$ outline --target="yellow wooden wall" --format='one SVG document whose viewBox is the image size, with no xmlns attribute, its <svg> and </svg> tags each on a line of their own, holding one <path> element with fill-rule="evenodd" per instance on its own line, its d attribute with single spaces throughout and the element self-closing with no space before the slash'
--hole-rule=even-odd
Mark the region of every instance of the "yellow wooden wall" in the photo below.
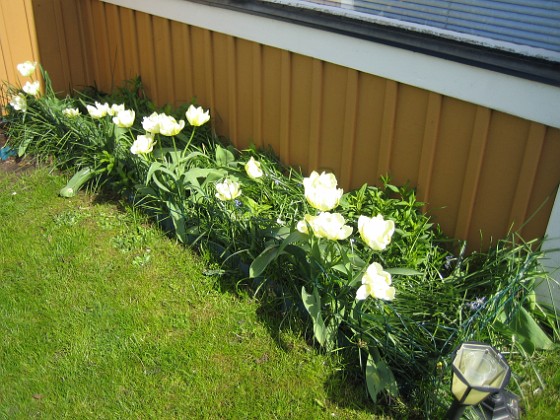
<svg viewBox="0 0 560 420">
<path fill-rule="evenodd" d="M 79 89 L 93 83 L 95 79 L 90 69 L 92 64 L 88 61 L 91 57 L 86 44 L 87 37 L 85 32 L 86 28 L 82 22 L 83 10 L 82 12 L 83 1 L 67 0 L 32 0 L 35 18 L 38 44 L 41 64 L 48 72 L 56 91 L 69 92 L 73 89 Z"/>
<path fill-rule="evenodd" d="M 94 0 L 44 0 L 33 2 L 36 11 L 41 7 L 41 19 L 37 19 L 42 61 L 52 74 L 58 89 L 95 82 L 101 89 L 110 90 L 125 79 L 141 75 L 149 95 L 159 103 L 181 104 L 195 99 L 202 105 L 211 109 L 212 120 L 217 133 L 228 137 L 241 149 L 253 143 L 260 147 L 272 147 L 284 161 L 308 170 L 332 170 L 346 189 L 377 183 L 380 175 L 389 174 L 396 184 L 408 183 L 417 187 L 419 197 L 429 203 L 428 209 L 448 234 L 479 245 L 481 233 L 485 239 L 503 237 L 512 225 L 515 230 L 541 208 L 522 231 L 528 239 L 544 234 L 560 177 L 560 130 L 469 103 L 308 57 Z M 75 18 L 79 25 L 70 25 Z M 48 23 L 41 20 L 48 15 Z"/>
<path fill-rule="evenodd" d="M 28 60 L 37 61 L 38 57 L 37 38 L 36 34 L 34 17 L 31 0 L 0 0 L 0 82 L 8 82 L 13 85 L 24 84 L 26 80 L 20 76 L 16 69 L 17 64 Z"/>
</svg>

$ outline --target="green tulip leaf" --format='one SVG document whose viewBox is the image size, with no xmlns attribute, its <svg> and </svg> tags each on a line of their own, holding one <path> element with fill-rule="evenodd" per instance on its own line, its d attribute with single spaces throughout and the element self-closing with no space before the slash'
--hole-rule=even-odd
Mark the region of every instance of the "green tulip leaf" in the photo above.
<svg viewBox="0 0 560 420">
<path fill-rule="evenodd" d="M 72 178 L 68 181 L 67 185 L 59 191 L 59 195 L 63 197 L 68 198 L 75 196 L 79 190 L 88 180 L 92 178 L 95 173 L 90 167 L 86 167 L 75 173 Z"/>
<path fill-rule="evenodd" d="M 294 231 L 289 235 L 278 245 L 274 244 L 266 248 L 251 264 L 249 272 L 251 278 L 256 277 L 263 273 L 269 264 L 281 255 L 286 254 L 285 250 L 287 247 L 295 242 L 301 241 L 306 236 L 298 231 Z M 291 248 L 288 248 L 291 254 L 298 256 L 297 251 Z"/>
<path fill-rule="evenodd" d="M 19 146 L 18 149 L 18 157 L 22 157 L 26 152 L 27 148 L 33 139 L 33 136 L 29 135 L 26 133 L 24 134 L 26 134 L 23 141 L 22 142 Z"/>
<path fill-rule="evenodd" d="M 257 277 L 263 273 L 269 264 L 279 256 L 279 245 L 274 245 L 269 247 L 268 247 L 262 252 L 253 261 L 250 266 L 249 273 L 250 277 L 253 278 Z"/>
<path fill-rule="evenodd" d="M 327 335 L 327 328 L 324 322 L 321 312 L 321 300 L 317 288 L 314 288 L 312 295 L 308 293 L 303 285 L 301 293 L 303 303 L 306 309 L 311 317 L 313 321 L 313 327 L 314 335 L 317 340 L 321 346 L 324 346 L 326 341 Z"/>
<path fill-rule="evenodd" d="M 422 275 L 423 273 L 413 269 L 407 268 L 401 267 L 403 268 L 388 268 L 384 270 L 392 275 L 403 275 L 407 276 L 418 275 Z"/>
<path fill-rule="evenodd" d="M 548 336 L 525 308 L 521 307 L 515 313 L 507 326 L 512 333 L 516 336 L 516 341 L 529 353 L 533 353 L 535 349 L 550 349 L 553 345 L 553 343 Z"/>
<path fill-rule="evenodd" d="M 368 392 L 372 400 L 376 403 L 379 393 L 386 391 L 395 398 L 398 394 L 398 388 L 397 383 L 391 370 L 385 361 L 381 359 L 376 362 L 370 353 L 368 357 L 366 367 L 366 381 Z"/>
<path fill-rule="evenodd" d="M 218 145 L 216 148 L 216 155 L 215 155 L 218 166 L 227 166 L 231 163 L 235 161 L 235 158 L 232 152 Z"/>
<path fill-rule="evenodd" d="M 326 329 L 326 348 L 328 352 L 334 351 L 337 343 L 338 332 L 341 322 L 338 318 L 340 317 L 333 316 L 327 324 Z M 343 309 L 339 315 L 343 316 L 344 311 Z"/>
<path fill-rule="evenodd" d="M 175 229 L 175 233 L 180 242 L 185 243 L 187 238 L 185 219 L 183 213 L 179 207 L 175 203 L 168 201 L 166 203 L 170 211 L 170 215 Z"/>
</svg>

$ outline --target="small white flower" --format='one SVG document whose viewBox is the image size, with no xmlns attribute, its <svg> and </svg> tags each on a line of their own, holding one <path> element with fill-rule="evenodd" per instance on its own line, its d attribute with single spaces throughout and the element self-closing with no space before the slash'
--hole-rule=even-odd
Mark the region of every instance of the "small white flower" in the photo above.
<svg viewBox="0 0 560 420">
<path fill-rule="evenodd" d="M 374 298 L 386 300 L 393 300 L 395 296 L 395 288 L 391 286 L 391 274 L 385 271 L 379 263 L 373 262 L 367 269 L 362 278 L 362 285 L 357 289 L 356 300 L 363 300 L 370 296 Z"/>
<path fill-rule="evenodd" d="M 62 110 L 62 114 L 67 117 L 71 118 L 76 117 L 80 115 L 80 112 L 78 108 L 66 108 Z"/>
<path fill-rule="evenodd" d="M 39 81 L 29 82 L 30 81 L 26 82 L 22 89 L 26 93 L 33 96 L 37 95 L 40 89 L 40 83 Z"/>
<path fill-rule="evenodd" d="M 87 105 L 86 107 L 90 116 L 93 118 L 97 119 L 105 117 L 107 115 L 110 108 L 108 104 L 109 103 L 106 103 L 102 104 L 98 102 L 95 102 L 95 106 Z"/>
<path fill-rule="evenodd" d="M 130 149 L 131 153 L 136 155 L 140 154 L 144 154 L 152 152 L 155 143 L 153 135 L 154 134 L 148 133 L 145 135 L 139 135 L 136 139 L 132 145 Z"/>
<path fill-rule="evenodd" d="M 154 112 L 149 116 L 145 116 L 142 121 L 142 125 L 145 131 L 150 132 L 148 133 L 158 134 L 160 131 L 160 122 L 159 115 L 155 112 Z"/>
<path fill-rule="evenodd" d="M 263 171 L 262 171 L 260 162 L 256 161 L 252 156 L 249 161 L 246 163 L 244 167 L 248 176 L 253 179 L 256 179 L 263 176 Z"/>
<path fill-rule="evenodd" d="M 178 123 L 175 118 L 171 116 L 164 114 L 159 114 L 159 133 L 166 136 L 174 136 L 178 134 L 183 129 L 185 125 L 185 121 L 181 119 Z"/>
<path fill-rule="evenodd" d="M 297 222 L 296 228 L 297 230 L 302 233 L 307 234 L 309 233 L 309 231 L 307 223 L 305 220 L 301 220 Z"/>
<path fill-rule="evenodd" d="M 124 104 L 116 105 L 118 104 L 115 104 L 111 105 L 107 110 L 107 114 L 111 116 L 115 116 L 116 115 L 120 112 L 125 110 L 125 108 Z"/>
<path fill-rule="evenodd" d="M 22 94 L 18 94 L 13 97 L 9 103 L 16 111 L 20 111 L 25 112 L 27 111 L 27 103 L 26 99 Z"/>
<path fill-rule="evenodd" d="M 216 186 L 216 197 L 223 201 L 227 201 L 232 200 L 238 197 L 241 193 L 240 185 L 235 181 L 226 178 L 222 183 L 216 183 L 215 188 Z"/>
<path fill-rule="evenodd" d="M 19 71 L 22 76 L 27 77 L 31 76 L 35 71 L 36 70 L 37 62 L 26 61 L 26 62 L 21 63 L 16 66 L 18 71 Z"/>
<path fill-rule="evenodd" d="M 328 211 L 337 207 L 343 194 L 343 189 L 337 189 L 337 181 L 334 174 L 322 172 L 320 175 L 314 170 L 310 175 L 310 176 L 303 179 L 304 191 L 305 197 L 310 205 L 321 211 Z"/>
<path fill-rule="evenodd" d="M 123 109 L 125 110 L 120 110 L 117 115 L 112 119 L 113 123 L 122 128 L 128 128 L 132 126 L 134 122 L 135 118 L 135 113 L 133 110 L 129 110 Z"/>
<path fill-rule="evenodd" d="M 345 218 L 340 214 L 336 213 L 322 212 L 318 216 L 306 215 L 305 220 L 310 227 L 316 237 L 321 238 L 325 238 L 331 240 L 342 240 L 347 238 L 352 234 L 353 228 L 345 224 Z"/>
<path fill-rule="evenodd" d="M 185 114 L 188 121 L 191 126 L 200 126 L 208 122 L 210 118 L 208 109 L 205 113 L 202 107 L 194 107 L 194 105 L 190 105 L 188 109 Z"/>
<path fill-rule="evenodd" d="M 380 214 L 375 217 L 371 218 L 361 215 L 358 220 L 358 229 L 362 239 L 372 250 L 380 251 L 384 250 L 390 242 L 396 226 L 392 220 L 385 220 Z"/>
</svg>

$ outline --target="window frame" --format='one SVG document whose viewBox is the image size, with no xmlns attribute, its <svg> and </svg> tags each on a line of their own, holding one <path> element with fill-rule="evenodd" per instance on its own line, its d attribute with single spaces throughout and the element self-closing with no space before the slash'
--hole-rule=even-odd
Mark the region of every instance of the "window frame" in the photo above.
<svg viewBox="0 0 560 420">
<path fill-rule="evenodd" d="M 435 32 L 423 32 L 412 30 L 406 25 L 399 26 L 383 24 L 354 18 L 347 15 L 337 15 L 320 10 L 320 4 L 316 9 L 298 8 L 290 5 L 256 0 L 187 0 L 191 2 L 229 9 L 234 11 L 247 13 L 332 32 L 407 50 L 501 73 L 554 86 L 560 86 L 560 62 L 537 56 L 526 55 L 477 43 L 467 42 L 458 38 L 442 37 Z"/>
</svg>

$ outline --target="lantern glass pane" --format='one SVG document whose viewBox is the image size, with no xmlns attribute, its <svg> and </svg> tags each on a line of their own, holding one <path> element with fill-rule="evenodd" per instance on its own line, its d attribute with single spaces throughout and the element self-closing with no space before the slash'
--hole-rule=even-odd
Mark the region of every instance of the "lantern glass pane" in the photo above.
<svg viewBox="0 0 560 420">
<path fill-rule="evenodd" d="M 453 361 L 453 368 L 456 373 L 453 378 L 452 387 L 452 391 L 456 399 L 466 405 L 473 405 L 479 403 L 491 393 L 498 392 L 507 376 L 508 368 L 507 364 L 494 349 L 489 346 L 473 343 L 465 343 L 459 348 Z M 468 392 L 468 396 L 464 394 Z"/>
<path fill-rule="evenodd" d="M 452 392 L 454 396 L 457 401 L 462 401 L 463 397 L 466 392 L 468 392 L 468 385 L 462 381 L 458 375 L 453 375 L 452 382 Z"/>
<path fill-rule="evenodd" d="M 478 404 L 484 400 L 489 394 L 489 392 L 472 389 L 462 404 L 467 405 L 474 405 Z"/>
</svg>

